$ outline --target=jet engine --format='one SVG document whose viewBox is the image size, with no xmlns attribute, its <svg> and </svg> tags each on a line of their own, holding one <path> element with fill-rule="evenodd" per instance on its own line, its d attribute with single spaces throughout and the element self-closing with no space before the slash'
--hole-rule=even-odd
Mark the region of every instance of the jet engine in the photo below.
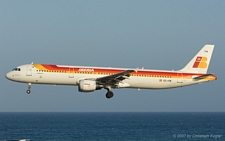
<svg viewBox="0 0 225 141">
<path fill-rule="evenodd" d="M 79 80 L 78 89 L 80 92 L 92 92 L 96 90 L 97 88 L 96 81 L 90 80 Z"/>
</svg>

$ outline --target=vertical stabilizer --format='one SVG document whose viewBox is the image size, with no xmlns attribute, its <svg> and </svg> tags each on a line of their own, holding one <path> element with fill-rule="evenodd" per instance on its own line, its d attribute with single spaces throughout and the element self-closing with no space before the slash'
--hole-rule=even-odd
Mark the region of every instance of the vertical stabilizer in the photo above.
<svg viewBox="0 0 225 141">
<path fill-rule="evenodd" d="M 214 49 L 214 45 L 205 45 L 191 61 L 182 69 L 180 71 L 184 72 L 193 73 L 197 73 L 206 74 L 209 66 L 212 54 Z"/>
</svg>

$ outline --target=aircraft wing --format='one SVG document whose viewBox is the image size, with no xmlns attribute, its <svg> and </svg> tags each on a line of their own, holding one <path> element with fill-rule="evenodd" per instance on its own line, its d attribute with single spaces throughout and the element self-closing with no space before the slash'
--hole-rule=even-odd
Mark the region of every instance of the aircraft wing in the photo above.
<svg viewBox="0 0 225 141">
<path fill-rule="evenodd" d="M 97 78 L 96 79 L 96 83 L 100 85 L 108 86 L 112 86 L 113 87 L 117 86 L 117 84 L 123 80 L 128 78 L 130 77 L 130 73 L 136 71 L 134 70 L 128 70 L 115 74 L 103 77 Z"/>
</svg>

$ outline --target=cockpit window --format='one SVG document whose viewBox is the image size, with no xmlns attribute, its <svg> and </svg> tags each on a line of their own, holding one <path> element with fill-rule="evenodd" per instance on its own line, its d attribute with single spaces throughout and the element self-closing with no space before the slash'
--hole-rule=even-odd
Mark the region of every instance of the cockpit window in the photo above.
<svg viewBox="0 0 225 141">
<path fill-rule="evenodd" d="M 14 68 L 13 71 L 21 71 L 21 69 L 19 68 Z"/>
</svg>

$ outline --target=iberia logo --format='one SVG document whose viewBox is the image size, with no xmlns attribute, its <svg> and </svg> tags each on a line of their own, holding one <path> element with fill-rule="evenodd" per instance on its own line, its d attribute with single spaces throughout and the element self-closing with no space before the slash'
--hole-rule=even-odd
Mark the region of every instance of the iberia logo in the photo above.
<svg viewBox="0 0 225 141">
<path fill-rule="evenodd" d="M 197 57 L 195 63 L 194 62 L 193 68 L 207 68 L 207 57 Z"/>
</svg>

